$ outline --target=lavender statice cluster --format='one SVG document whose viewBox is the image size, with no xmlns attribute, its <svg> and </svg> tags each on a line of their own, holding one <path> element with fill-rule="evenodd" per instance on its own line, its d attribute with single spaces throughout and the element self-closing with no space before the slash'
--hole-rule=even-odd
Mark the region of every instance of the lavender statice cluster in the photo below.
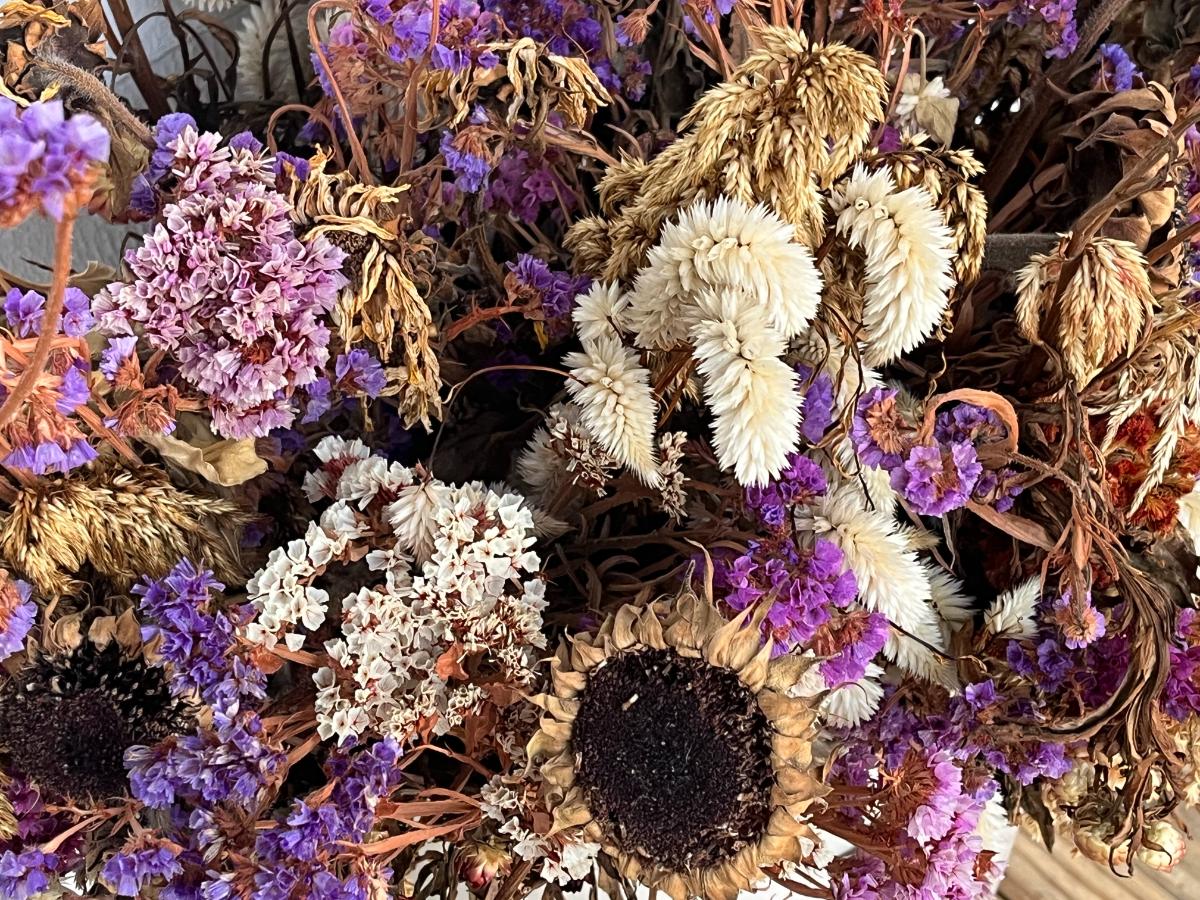
<svg viewBox="0 0 1200 900">
<path fill-rule="evenodd" d="M 592 280 L 586 277 L 574 276 L 567 272 L 552 269 L 549 264 L 531 254 L 523 253 L 513 262 L 509 264 L 511 290 L 518 296 L 532 298 L 547 322 L 565 325 L 570 318 L 576 297 L 587 290 Z"/>
<path fill-rule="evenodd" d="M 498 37 L 498 20 L 495 14 L 482 10 L 474 0 L 448 0 L 436 5 L 439 11 L 438 28 L 434 39 L 433 20 L 434 4 L 427 0 L 410 0 L 401 4 L 391 0 L 367 0 L 362 7 L 367 15 L 391 34 L 387 52 L 396 63 L 408 63 L 420 61 L 428 56 L 431 68 L 460 71 L 472 65 L 489 68 L 500 62 L 495 53 L 482 45 Z"/>
<path fill-rule="evenodd" d="M 24 647 L 25 640 L 36 619 L 38 609 L 32 598 L 32 587 L 25 581 L 11 577 L 7 571 L 0 569 L 0 662 L 21 651 Z"/>
<path fill-rule="evenodd" d="M 19 223 L 38 207 L 52 219 L 61 219 L 69 207 L 87 202 L 91 183 L 98 168 L 108 160 L 111 139 L 107 130 L 91 115 L 80 113 L 67 117 L 61 99 L 37 100 L 23 109 L 8 97 L 0 96 L 0 205 L 0 227 L 10 227 Z"/>
<path fill-rule="evenodd" d="M 3 304 L 4 320 L 19 353 L 5 352 L 3 366 L 0 370 L 0 402 L 15 388 L 26 372 L 21 362 L 41 335 L 44 325 L 49 325 L 51 334 L 72 340 L 59 340 L 51 353 L 48 370 L 35 384 L 32 392 L 15 417 L 0 430 L 9 448 L 3 459 L 3 465 L 40 475 L 56 472 L 67 472 L 95 459 L 98 454 L 89 441 L 77 414 L 91 399 L 91 362 L 83 340 L 94 324 L 89 297 L 73 286 L 65 288 L 63 311 L 56 322 L 44 323 L 46 298 L 36 291 L 13 288 L 5 296 Z"/>
<path fill-rule="evenodd" d="M 1063 60 L 1072 54 L 1078 44 L 1079 38 L 1076 16 L 1077 0 L 1019 0 L 1007 13 L 1008 22 L 1022 28 L 1040 24 L 1046 30 L 1048 48 L 1045 56 Z M 979 0 L 979 7 L 990 9 L 998 5 L 999 0 Z"/>
<path fill-rule="evenodd" d="M 109 334 L 132 334 L 138 329 L 153 348 L 172 353 L 183 379 L 206 399 L 216 432 L 234 438 L 266 435 L 271 429 L 291 426 L 296 414 L 294 393 L 320 378 L 329 356 L 329 315 L 345 279 L 339 270 L 345 254 L 321 236 L 302 242 L 293 231 L 287 199 L 275 189 L 273 162 L 252 137 L 239 135 L 223 146 L 217 133 L 202 134 L 189 126 L 169 143 L 176 180 L 173 201 L 165 205 L 152 232 L 124 257 L 133 279 L 110 285 L 96 296 L 94 306 L 101 327 Z"/>
<path fill-rule="evenodd" d="M 169 809 L 180 805 L 204 809 L 227 803 L 251 808 L 282 772 L 284 756 L 262 740 L 263 726 L 255 708 L 265 697 L 266 677 L 237 645 L 252 610 L 245 606 L 222 607 L 217 594 L 224 588 L 210 573 L 183 559 L 163 580 L 145 582 L 135 589 L 151 635 L 159 637 L 162 662 L 170 668 L 172 692 L 184 699 L 198 698 L 205 708 L 204 724 L 193 734 L 169 738 L 157 746 L 134 746 L 125 753 L 133 795 L 151 808 Z"/>
<path fill-rule="evenodd" d="M 1007 438 L 1006 428 L 994 410 L 966 403 L 938 412 L 930 442 L 917 441 L 917 427 L 903 418 L 897 403 L 898 390 L 878 387 L 865 392 L 858 402 L 851 430 L 851 437 L 860 460 L 866 465 L 883 469 L 889 473 L 892 488 L 921 515 L 940 516 L 974 502 L 991 505 L 1001 512 L 1009 510 L 1020 492 L 1015 471 L 1006 466 L 984 466 L 979 450 L 989 444 L 997 444 Z"/>
</svg>

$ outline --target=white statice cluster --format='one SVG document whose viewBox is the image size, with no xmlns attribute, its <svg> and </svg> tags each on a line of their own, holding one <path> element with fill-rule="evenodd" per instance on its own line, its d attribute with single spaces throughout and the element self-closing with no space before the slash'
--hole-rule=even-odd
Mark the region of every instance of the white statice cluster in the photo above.
<svg viewBox="0 0 1200 900">
<path fill-rule="evenodd" d="M 514 856 L 531 863 L 541 863 L 540 876 L 548 883 L 563 885 L 590 877 L 601 845 L 583 840 L 578 828 L 558 832 L 552 840 L 538 834 L 533 825 L 536 808 L 526 799 L 529 794 L 536 795 L 541 779 L 532 771 L 511 788 L 500 775 L 494 776 L 479 790 L 480 810 L 485 823 L 491 825 L 497 833 L 510 843 Z"/>
<path fill-rule="evenodd" d="M 943 318 L 953 283 L 954 239 L 942 213 L 937 210 L 930 192 L 920 186 L 899 190 L 887 169 L 873 170 L 857 165 L 848 180 L 833 190 L 830 203 L 837 216 L 836 231 L 865 254 L 865 286 L 863 315 L 864 360 L 871 365 L 884 365 L 920 344 Z"/>
<path fill-rule="evenodd" d="M 271 647 L 282 640 L 294 653 L 331 618 L 338 635 L 322 645 L 331 662 L 315 671 L 316 708 L 320 737 L 342 741 L 370 732 L 406 740 L 425 727 L 443 734 L 489 700 L 482 681 L 525 687 L 534 681 L 533 667 L 546 641 L 541 631 L 545 583 L 540 577 L 533 514 L 522 497 L 474 483 L 454 486 L 372 454 L 362 443 L 329 436 L 316 447 L 322 467 L 305 479 L 309 499 L 333 501 L 301 539 L 275 551 L 247 587 L 257 615 L 247 628 L 247 638 Z M 346 584 L 347 573 L 333 567 L 363 561 L 377 579 L 370 585 L 353 584 L 336 605 L 320 584 Z"/>
<path fill-rule="evenodd" d="M 711 201 L 700 200 L 669 222 L 627 292 L 612 284 L 597 284 L 579 299 L 573 318 L 584 349 L 566 358 L 572 376 L 567 388 L 581 411 L 581 421 L 604 449 L 650 486 L 658 488 L 662 479 L 655 442 L 658 405 L 641 352 L 682 351 L 689 353 L 713 419 L 713 441 L 719 462 L 744 484 L 761 484 L 784 468 L 787 454 L 797 448 L 802 399 L 797 391 L 797 374 L 783 359 L 789 342 L 806 331 L 820 303 L 822 280 L 809 249 L 795 240 L 794 228 L 763 205 L 752 206 L 724 197 Z"/>
</svg>

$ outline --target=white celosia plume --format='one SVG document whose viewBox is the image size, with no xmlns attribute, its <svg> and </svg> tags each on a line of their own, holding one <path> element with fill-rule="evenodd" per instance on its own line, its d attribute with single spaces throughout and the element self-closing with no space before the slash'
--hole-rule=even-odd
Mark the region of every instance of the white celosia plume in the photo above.
<svg viewBox="0 0 1200 900">
<path fill-rule="evenodd" d="M 660 479 L 654 447 L 656 403 L 649 384 L 650 373 L 640 364 L 637 352 L 623 346 L 616 337 L 604 337 L 583 343 L 583 351 L 569 354 L 564 361 L 572 373 L 566 387 L 579 408 L 581 423 L 604 449 L 641 478 L 648 486 L 657 487 Z"/>
<path fill-rule="evenodd" d="M 625 329 L 625 311 L 628 305 L 628 298 L 614 282 L 595 282 L 588 291 L 577 296 L 575 309 L 571 312 L 577 335 L 584 342 L 595 341 L 605 337 L 619 337 Z"/>
<path fill-rule="evenodd" d="M 261 100 L 267 95 L 277 97 L 298 97 L 290 41 L 296 40 L 302 78 L 312 76 L 308 61 L 310 53 L 307 24 L 308 2 L 300 2 L 289 6 L 290 30 L 281 20 L 281 3 L 277 0 L 264 0 L 259 5 L 250 5 L 237 30 L 238 52 L 237 100 Z M 233 4 L 233 0 L 192 0 L 192 4 L 200 8 L 208 6 L 211 12 L 219 12 Z"/>
<path fill-rule="evenodd" d="M 854 247 L 861 248 L 866 256 L 863 325 L 866 347 L 865 360 L 872 365 L 886 364 L 919 345 L 942 319 L 952 285 L 953 238 L 942 213 L 935 208 L 932 196 L 921 186 L 898 191 L 890 173 L 882 169 L 873 172 L 859 164 L 847 182 L 831 194 L 831 206 L 838 215 L 836 228 Z"/>
<path fill-rule="evenodd" d="M 721 197 L 713 201 L 699 200 L 664 227 L 658 244 L 649 251 L 647 262 L 636 278 L 630 298 L 629 322 L 640 347 L 666 349 L 684 343 L 700 312 L 696 302 L 702 292 L 732 286 L 745 292 L 747 300 L 763 307 L 767 321 L 786 340 L 801 334 L 817 311 L 822 287 L 821 277 L 809 249 L 795 241 L 794 228 L 761 203 L 752 207 L 739 200 Z"/>
<path fill-rule="evenodd" d="M 999 595 L 984 614 L 984 624 L 989 633 L 997 637 L 1020 638 L 1033 637 L 1036 632 L 1034 617 L 1037 603 L 1041 595 L 1040 577 L 1033 577 Z"/>
<path fill-rule="evenodd" d="M 768 323 L 763 308 L 747 300 L 742 292 L 728 289 L 705 295 L 700 303 L 702 319 L 692 328 L 691 337 L 706 400 L 713 415 L 714 443 L 721 466 L 732 470 L 741 485 L 763 484 L 785 466 L 788 454 L 798 447 L 802 400 L 797 390 L 798 376 L 781 358 L 785 348 L 783 338 Z"/>
</svg>

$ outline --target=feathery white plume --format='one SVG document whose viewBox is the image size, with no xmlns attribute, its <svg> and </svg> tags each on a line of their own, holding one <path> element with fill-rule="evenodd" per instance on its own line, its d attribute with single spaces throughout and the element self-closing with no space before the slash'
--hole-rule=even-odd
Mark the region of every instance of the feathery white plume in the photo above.
<svg viewBox="0 0 1200 900">
<path fill-rule="evenodd" d="M 802 333 L 817 311 L 823 282 L 809 249 L 795 241 L 794 228 L 761 203 L 752 207 L 739 200 L 721 197 L 713 201 L 700 200 L 680 213 L 678 220 L 665 224 L 658 244 L 649 251 L 647 263 L 635 280 L 631 300 L 630 323 L 641 347 L 668 348 L 685 341 L 688 329 L 697 323 L 696 297 L 703 291 L 732 286 L 746 291 L 748 301 L 763 305 L 768 323 L 786 340 Z"/>
<path fill-rule="evenodd" d="M 1033 577 L 999 595 L 984 614 L 984 624 L 987 630 L 996 637 L 1029 638 L 1035 635 L 1034 613 L 1041 594 L 1040 578 Z"/>
<path fill-rule="evenodd" d="M 914 551 L 910 550 L 890 517 L 872 509 L 864 508 L 861 494 L 853 484 L 845 483 L 831 488 L 812 514 L 811 528 L 838 546 L 857 581 L 860 603 L 869 610 L 880 612 L 894 625 L 903 631 L 934 643 L 940 642 L 936 616 L 931 605 L 932 591 L 928 572 Z"/>
<path fill-rule="evenodd" d="M 848 237 L 850 245 L 863 248 L 866 258 L 866 285 L 863 316 L 867 363 L 882 365 L 919 345 L 943 317 L 953 282 L 951 271 L 954 242 L 943 214 L 936 209 L 931 194 L 920 186 L 898 191 L 888 170 L 871 171 L 859 163 L 844 186 L 834 190 L 830 203 L 837 215 L 837 233 Z"/>
<path fill-rule="evenodd" d="M 700 303 L 703 319 L 692 329 L 691 336 L 708 406 L 714 417 L 714 443 L 721 466 L 732 471 L 742 485 L 762 484 L 784 468 L 788 454 L 798 448 L 802 398 L 797 389 L 798 375 L 779 358 L 785 350 L 783 338 L 768 324 L 764 310 L 736 290 L 726 289 L 703 296 Z"/>
<path fill-rule="evenodd" d="M 566 387 L 579 408 L 581 423 L 608 453 L 635 473 L 648 486 L 657 487 L 660 480 L 653 443 L 655 431 L 655 400 L 649 384 L 650 373 L 640 364 L 637 352 L 623 346 L 615 337 L 603 337 L 597 340 L 583 342 L 583 351 L 569 354 L 564 361 L 572 371 Z"/>
<path fill-rule="evenodd" d="M 883 649 L 884 655 L 903 671 L 918 678 L 938 684 L 952 691 L 960 687 L 959 679 L 951 660 L 945 655 L 942 643 L 939 629 L 935 626 L 932 630 L 916 636 L 910 636 L 893 632 L 888 638 Z"/>
<path fill-rule="evenodd" d="M 968 621 L 973 617 L 973 599 L 964 593 L 961 581 L 941 568 L 927 563 L 926 567 L 932 592 L 932 601 L 940 617 L 954 630 Z"/>
<path fill-rule="evenodd" d="M 828 727 L 855 727 L 867 720 L 877 711 L 884 691 L 878 680 L 883 670 L 872 662 L 867 666 L 864 676 L 856 682 L 844 684 L 831 691 L 823 700 L 819 708 L 824 725 Z"/>
<path fill-rule="evenodd" d="M 596 281 L 588 291 L 577 296 L 575 308 L 572 313 L 575 329 L 581 341 L 595 341 L 603 337 L 619 337 L 621 332 L 625 330 L 624 315 L 629 302 L 617 283 Z"/>
</svg>

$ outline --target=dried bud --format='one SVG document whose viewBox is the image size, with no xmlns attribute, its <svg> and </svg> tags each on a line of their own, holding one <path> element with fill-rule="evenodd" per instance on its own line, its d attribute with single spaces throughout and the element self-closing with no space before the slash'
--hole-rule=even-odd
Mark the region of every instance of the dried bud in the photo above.
<svg viewBox="0 0 1200 900">
<path fill-rule="evenodd" d="M 458 855 L 458 867 L 459 875 L 473 891 L 480 891 L 487 887 L 497 875 L 507 875 L 511 867 L 512 858 L 509 852 L 484 842 L 468 841 L 460 849 Z"/>
</svg>

